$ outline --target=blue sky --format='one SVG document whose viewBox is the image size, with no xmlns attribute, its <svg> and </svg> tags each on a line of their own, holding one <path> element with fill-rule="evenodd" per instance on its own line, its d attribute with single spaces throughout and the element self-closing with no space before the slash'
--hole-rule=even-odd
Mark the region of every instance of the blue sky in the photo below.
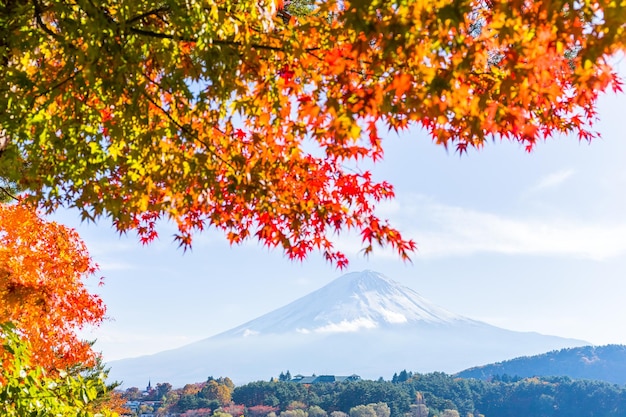
<svg viewBox="0 0 626 417">
<path fill-rule="evenodd" d="M 377 250 L 367 259 L 360 252 L 358 237 L 349 234 L 341 235 L 336 243 L 348 253 L 351 263 L 348 271 L 338 271 L 315 254 L 302 263 L 289 261 L 280 251 L 270 251 L 253 242 L 231 248 L 221 235 L 213 231 L 197 236 L 192 252 L 183 253 L 171 240 L 173 229 L 163 226 L 160 240 L 148 246 L 141 246 L 135 236 L 119 237 L 106 220 L 96 225 L 81 224 L 73 212 L 58 212 L 53 218 L 78 229 L 105 278 L 104 287 L 91 286 L 106 302 L 110 319 L 84 336 L 97 339 L 96 348 L 109 360 L 152 353 L 206 338 L 264 314 L 316 289 L 345 273 L 370 268 L 410 287 L 432 301 L 456 313 L 513 330 L 532 331 L 586 340 L 595 344 L 626 343 L 626 126 L 626 96 L 609 94 L 601 98 L 598 128 L 604 137 L 589 144 L 565 137 L 547 140 L 529 155 L 518 144 L 495 142 L 461 157 L 434 145 L 420 130 L 410 131 L 400 137 L 390 136 L 385 145 L 385 161 L 371 168 L 376 178 L 390 181 L 396 188 L 397 199 L 379 206 L 379 213 L 417 241 L 419 248 L 411 263 L 404 263 L 388 250 Z M 626 63 L 620 62 L 622 75 L 626 72 Z"/>
</svg>

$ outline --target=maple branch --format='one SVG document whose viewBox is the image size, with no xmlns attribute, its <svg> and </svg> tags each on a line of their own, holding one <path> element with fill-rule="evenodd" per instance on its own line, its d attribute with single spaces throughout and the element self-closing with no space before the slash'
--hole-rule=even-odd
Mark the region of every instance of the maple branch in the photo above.
<svg viewBox="0 0 626 417">
<path fill-rule="evenodd" d="M 142 95 L 147 98 L 147 100 L 157 108 L 176 126 L 183 132 L 190 136 L 198 142 L 202 144 L 209 153 L 218 160 L 235 171 L 235 167 L 232 165 L 213 150 L 212 150 L 210 145 L 198 137 L 198 135 L 175 119 L 170 113 L 160 105 L 146 92 L 142 90 Z M 147 80 L 162 88 L 159 84 L 153 81 L 148 77 L 144 74 L 142 74 Z"/>
<path fill-rule="evenodd" d="M 48 94 L 58 88 L 62 86 L 73 79 L 79 74 L 82 72 L 84 67 L 81 67 L 73 73 L 64 79 L 45 90 L 36 94 L 33 98 L 33 102 L 38 98 Z"/>
<path fill-rule="evenodd" d="M 194 43 L 198 41 L 198 39 L 194 37 L 188 37 L 173 35 L 141 29 L 131 26 L 130 31 L 136 34 L 161 39 L 168 39 L 177 41 L 194 42 Z M 285 49 L 281 47 L 277 47 L 266 45 L 252 43 L 248 45 L 255 49 L 268 50 L 279 52 L 285 52 Z M 234 46 L 239 47 L 245 46 L 246 45 L 240 42 L 221 40 L 212 40 L 211 43 L 218 45 Z"/>
<path fill-rule="evenodd" d="M 148 17 L 153 16 L 160 17 L 159 14 L 167 12 L 171 10 L 168 6 L 163 6 L 156 9 L 151 10 L 133 17 L 125 21 L 126 24 L 133 24 L 139 21 Z"/>
<path fill-rule="evenodd" d="M 136 34 L 161 39 L 167 39 L 180 41 L 191 42 L 195 42 L 198 40 L 195 38 L 188 38 L 181 36 L 171 35 L 167 34 L 138 28 L 134 27 L 130 27 L 130 31 Z"/>
<path fill-rule="evenodd" d="M 10 198 L 16 201 L 19 201 L 19 199 L 14 195 L 6 188 L 2 186 L 0 186 L 0 191 Z"/>
<path fill-rule="evenodd" d="M 35 18 L 39 27 L 46 33 L 58 41 L 63 41 L 63 37 L 56 33 L 51 29 L 43 22 L 42 15 L 43 12 L 42 7 L 38 0 L 31 0 L 34 7 L 35 14 Z"/>
</svg>

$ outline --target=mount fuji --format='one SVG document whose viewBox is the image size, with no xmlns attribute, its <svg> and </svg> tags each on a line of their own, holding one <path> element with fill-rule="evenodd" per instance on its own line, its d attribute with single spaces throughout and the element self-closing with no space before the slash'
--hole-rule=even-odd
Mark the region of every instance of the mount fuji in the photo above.
<svg viewBox="0 0 626 417">
<path fill-rule="evenodd" d="M 474 366 L 557 349 L 588 345 L 583 341 L 525 332 L 510 331 L 455 314 L 430 302 L 411 289 L 373 271 L 363 271 L 344 275 L 327 285 L 281 308 L 218 335 L 175 349 L 151 355 L 110 362 L 110 379 L 122 381 L 125 387 L 142 386 L 149 380 L 170 383 L 175 386 L 206 380 L 208 376 L 228 376 L 237 383 L 268 379 L 286 370 L 297 373 L 346 375 L 357 374 L 364 378 L 386 377 L 403 369 L 420 372 L 442 371 L 451 373 Z"/>
</svg>

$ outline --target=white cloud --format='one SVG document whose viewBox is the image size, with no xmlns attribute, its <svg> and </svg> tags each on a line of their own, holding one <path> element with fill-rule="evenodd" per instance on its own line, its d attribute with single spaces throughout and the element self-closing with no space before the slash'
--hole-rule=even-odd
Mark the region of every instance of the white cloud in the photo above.
<svg viewBox="0 0 626 417">
<path fill-rule="evenodd" d="M 575 171 L 571 169 L 566 170 L 561 170 L 550 174 L 546 176 L 530 188 L 529 192 L 536 192 L 541 191 L 547 189 L 554 188 L 560 185 L 566 181 L 574 175 Z"/>
<path fill-rule="evenodd" d="M 388 323 L 396 324 L 405 323 L 408 321 L 406 317 L 403 314 L 384 309 L 381 309 L 380 312 Z"/>
<path fill-rule="evenodd" d="M 458 255 L 469 255 L 479 253 L 529 254 L 552 256 L 573 256 L 596 260 L 602 260 L 626 254 L 626 223 L 614 224 L 553 217 L 527 218 L 508 217 L 504 215 L 482 212 L 464 208 L 439 205 L 430 205 L 421 210 L 425 217 L 420 223 L 429 223 L 428 229 L 416 230 L 412 234 L 419 243 L 421 256 L 436 257 Z"/>
<path fill-rule="evenodd" d="M 373 321 L 369 319 L 365 318 L 359 318 L 354 320 L 343 320 L 338 323 L 330 323 L 324 326 L 314 329 L 314 332 L 319 333 L 338 333 L 355 332 L 361 329 L 372 329 L 377 327 L 377 324 Z"/>
<path fill-rule="evenodd" d="M 399 199 L 392 203 L 384 206 L 384 217 L 390 218 L 392 225 L 400 230 L 405 238 L 412 238 L 417 242 L 418 252 L 413 256 L 413 260 L 458 256 L 465 256 L 483 253 L 494 253 L 516 255 L 531 255 L 573 257 L 595 260 L 604 260 L 626 254 L 626 221 L 606 219 L 585 219 L 561 216 L 553 213 L 522 217 L 500 213 L 493 213 L 437 203 L 431 199 L 421 196 Z M 335 242 L 336 248 L 351 256 L 357 256 L 362 247 L 359 236 L 353 233 L 341 235 Z M 398 259 L 398 255 L 389 247 L 375 248 L 373 256 L 379 259 Z M 556 184 L 555 178 L 551 183 Z"/>
</svg>

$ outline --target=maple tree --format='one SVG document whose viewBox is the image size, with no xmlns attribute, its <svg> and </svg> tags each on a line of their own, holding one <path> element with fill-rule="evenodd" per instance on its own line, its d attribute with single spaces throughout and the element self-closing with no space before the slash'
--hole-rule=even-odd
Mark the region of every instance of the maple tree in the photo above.
<svg viewBox="0 0 626 417">
<path fill-rule="evenodd" d="M 85 279 L 94 274 L 96 267 L 76 232 L 57 223 L 43 220 L 37 214 L 36 210 L 24 204 L 0 204 L 0 324 L 10 322 L 29 343 L 32 363 L 51 372 L 61 369 L 67 369 L 78 364 L 88 365 L 96 361 L 90 343 L 79 339 L 75 332 L 86 325 L 99 324 L 103 318 L 105 310 L 103 303 L 96 295 L 90 294 L 85 286 Z"/>
<path fill-rule="evenodd" d="M 52 374 L 32 360 L 31 354 L 32 350 L 28 341 L 19 335 L 19 331 L 14 326 L 7 324 L 0 324 L 0 364 L 2 365 L 0 375 L 0 414 L 5 417 L 22 417 L 26 416 L 37 417 L 60 416 L 93 417 L 117 416 L 119 414 L 98 403 L 99 397 L 106 392 L 105 378 L 104 374 L 84 376 L 80 375 L 73 375 L 63 372 Z"/>
<path fill-rule="evenodd" d="M 513 139 L 530 150 L 539 139 L 567 133 L 588 141 L 596 136 L 593 126 L 598 95 L 609 88 L 619 90 L 621 85 L 610 64 L 611 58 L 625 49 L 626 5 L 623 0 L 500 1 L 496 0 L 338 0 L 299 2 L 301 18 L 281 0 L 102 0 L 25 0 L 0 3 L 0 57 L 4 71 L 0 75 L 0 175 L 30 191 L 31 198 L 50 211 L 60 205 L 77 207 L 86 220 L 109 216 L 119 231 L 137 230 L 144 243 L 155 238 L 157 220 L 164 218 L 176 223 L 180 245 L 189 246 L 194 232 L 211 226 L 223 230 L 232 244 L 254 237 L 270 247 L 282 247 L 290 258 L 302 259 L 314 249 L 342 268 L 348 259 L 333 247 L 332 234 L 348 228 L 360 232 L 366 254 L 377 244 L 390 245 L 406 260 L 416 244 L 375 214 L 376 203 L 394 196 L 391 184 L 374 181 L 370 172 L 357 169 L 361 159 L 378 160 L 383 156 L 381 141 L 386 132 L 420 125 L 436 143 L 463 152 L 490 139 Z"/>
</svg>

